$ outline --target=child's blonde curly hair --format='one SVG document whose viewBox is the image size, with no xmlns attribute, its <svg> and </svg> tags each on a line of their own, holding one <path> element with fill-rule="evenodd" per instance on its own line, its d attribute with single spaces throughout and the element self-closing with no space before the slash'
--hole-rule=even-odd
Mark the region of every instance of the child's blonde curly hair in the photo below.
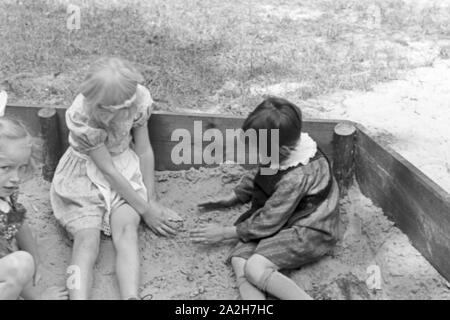
<svg viewBox="0 0 450 320">
<path fill-rule="evenodd" d="M 104 107 L 120 105 L 126 103 L 126 101 L 132 99 L 136 92 L 138 84 L 143 82 L 144 78 L 131 63 L 121 58 L 109 57 L 102 58 L 94 62 L 90 68 L 86 77 L 80 87 L 79 91 L 85 98 L 89 105 L 93 107 L 102 106 Z"/>
<path fill-rule="evenodd" d="M 0 117 L 0 141 L 3 141 L 5 139 L 11 140 L 22 139 L 27 139 L 29 147 L 31 148 L 31 155 L 29 161 L 25 178 L 29 178 L 36 169 L 42 162 L 42 141 L 39 139 L 32 136 L 24 125 L 18 120 L 11 118 L 7 116 L 2 116 L 4 117 Z M 0 150 L 1 148 L 1 144 L 5 142 L 0 142 Z"/>
</svg>

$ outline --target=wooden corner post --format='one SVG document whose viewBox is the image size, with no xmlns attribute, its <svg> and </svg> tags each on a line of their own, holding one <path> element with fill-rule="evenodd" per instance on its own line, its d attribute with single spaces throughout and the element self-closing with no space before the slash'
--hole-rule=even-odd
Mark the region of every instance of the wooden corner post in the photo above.
<svg viewBox="0 0 450 320">
<path fill-rule="evenodd" d="M 335 126 L 333 138 L 333 171 L 339 186 L 341 195 L 345 195 L 353 180 L 354 172 L 354 159 L 355 147 L 356 127 L 350 122 L 341 122 Z"/>
<path fill-rule="evenodd" d="M 41 136 L 43 140 L 43 162 L 42 173 L 44 180 L 48 181 L 52 181 L 54 173 L 56 169 L 60 156 L 60 136 L 58 119 L 55 107 L 54 108 L 47 107 L 39 110 L 38 114 L 40 125 L 40 130 Z"/>
</svg>

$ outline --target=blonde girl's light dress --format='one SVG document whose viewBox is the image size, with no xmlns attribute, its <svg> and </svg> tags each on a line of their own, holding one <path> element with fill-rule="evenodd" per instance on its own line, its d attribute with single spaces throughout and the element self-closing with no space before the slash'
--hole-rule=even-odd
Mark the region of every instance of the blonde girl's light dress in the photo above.
<svg viewBox="0 0 450 320">
<path fill-rule="evenodd" d="M 105 145 L 112 157 L 116 169 L 128 180 L 132 187 L 143 199 L 147 200 L 147 190 L 142 177 L 139 158 L 132 148 L 132 129 L 145 125 L 151 114 L 153 100 L 149 92 L 145 87 L 138 85 L 135 98 L 120 106 L 114 106 L 116 112 L 92 115 L 88 106 L 84 101 L 83 95 L 79 94 L 66 113 L 66 121 L 69 131 L 69 147 L 60 160 L 55 172 L 50 191 L 50 198 L 54 214 L 59 223 L 73 236 L 80 230 L 89 229 L 97 229 L 102 231 L 107 235 L 111 235 L 110 222 L 111 213 L 126 202 L 111 186 L 89 156 L 89 152 Z"/>
</svg>

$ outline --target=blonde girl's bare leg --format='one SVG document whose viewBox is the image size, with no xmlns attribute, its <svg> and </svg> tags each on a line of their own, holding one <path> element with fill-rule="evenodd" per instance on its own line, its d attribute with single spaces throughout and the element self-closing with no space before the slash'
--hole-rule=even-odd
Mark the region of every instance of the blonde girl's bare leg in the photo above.
<svg viewBox="0 0 450 320">
<path fill-rule="evenodd" d="M 31 282 L 34 272 L 34 262 L 33 258 L 29 253 L 22 251 L 17 251 L 6 256 L 0 259 L 0 300 L 16 300 L 26 285 Z"/>
<path fill-rule="evenodd" d="M 252 284 L 246 279 L 244 271 L 245 269 L 246 259 L 239 257 L 233 257 L 231 260 L 232 267 L 236 276 L 238 288 L 242 299 L 245 300 L 265 300 L 265 294 Z"/>
<path fill-rule="evenodd" d="M 127 204 L 124 204 L 112 212 L 111 217 L 111 229 L 113 241 L 116 251 L 116 271 L 122 299 L 139 298 L 140 269 L 140 265 L 138 241 L 138 229 L 140 221 L 140 216 L 132 207 Z"/>
<path fill-rule="evenodd" d="M 75 281 L 73 286 L 69 286 L 69 295 L 71 300 L 85 300 L 90 298 L 93 279 L 93 269 L 98 256 L 100 243 L 100 230 L 98 229 L 91 228 L 78 231 L 74 236 L 74 240 L 71 263 L 71 267 L 77 268 L 78 272 L 74 274 L 80 278 Z"/>
</svg>

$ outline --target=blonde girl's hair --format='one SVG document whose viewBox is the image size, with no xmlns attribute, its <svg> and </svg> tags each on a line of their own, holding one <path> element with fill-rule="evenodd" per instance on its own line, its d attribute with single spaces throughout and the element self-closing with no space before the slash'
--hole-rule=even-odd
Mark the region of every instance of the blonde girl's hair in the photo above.
<svg viewBox="0 0 450 320">
<path fill-rule="evenodd" d="M 111 58 L 101 58 L 92 64 L 85 79 L 81 85 L 79 91 L 84 97 L 87 103 L 92 107 L 102 106 L 104 107 L 121 105 L 134 96 L 136 92 L 138 84 L 143 82 L 143 77 L 130 62 L 119 58 L 109 57 Z"/>
<path fill-rule="evenodd" d="M 5 139 L 11 140 L 22 139 L 27 139 L 29 146 L 31 149 L 31 155 L 29 160 L 26 175 L 28 178 L 34 170 L 37 168 L 38 164 L 42 163 L 42 141 L 32 136 L 24 125 L 19 121 L 6 116 L 2 116 L 4 117 L 0 117 L 0 141 L 2 141 Z M 5 142 L 0 142 L 0 149 L 1 147 L 1 143 Z"/>
</svg>

